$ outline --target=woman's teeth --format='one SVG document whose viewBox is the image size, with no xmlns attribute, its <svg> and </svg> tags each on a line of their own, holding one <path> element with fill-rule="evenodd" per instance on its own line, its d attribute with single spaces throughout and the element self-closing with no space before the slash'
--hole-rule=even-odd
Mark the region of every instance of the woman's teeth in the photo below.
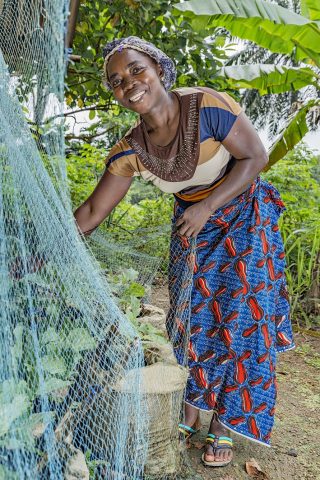
<svg viewBox="0 0 320 480">
<path fill-rule="evenodd" d="M 135 103 L 141 100 L 145 93 L 145 91 L 143 91 L 133 96 L 129 99 L 130 102 Z"/>
</svg>

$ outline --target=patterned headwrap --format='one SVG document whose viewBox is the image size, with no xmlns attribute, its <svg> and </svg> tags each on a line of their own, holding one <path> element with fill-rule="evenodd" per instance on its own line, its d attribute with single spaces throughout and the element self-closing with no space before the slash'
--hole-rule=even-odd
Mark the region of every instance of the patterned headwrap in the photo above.
<svg viewBox="0 0 320 480">
<path fill-rule="evenodd" d="M 161 79 L 165 89 L 169 90 L 175 82 L 176 76 L 176 68 L 174 62 L 163 52 L 151 43 L 135 36 L 131 36 L 125 38 L 117 39 L 110 42 L 103 48 L 104 65 L 103 67 L 105 76 L 104 81 L 106 86 L 110 89 L 112 89 L 107 76 L 107 66 L 111 56 L 117 52 L 121 52 L 124 48 L 133 49 L 145 54 L 152 58 L 157 63 L 161 66 L 163 72 L 163 76 Z"/>
</svg>

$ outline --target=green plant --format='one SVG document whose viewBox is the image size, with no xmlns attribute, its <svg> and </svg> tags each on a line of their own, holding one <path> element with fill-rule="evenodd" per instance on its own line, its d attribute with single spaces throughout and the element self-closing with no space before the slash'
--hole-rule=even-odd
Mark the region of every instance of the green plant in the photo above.
<svg viewBox="0 0 320 480">
<path fill-rule="evenodd" d="M 132 322 L 139 316 L 141 309 L 141 299 L 145 294 L 145 288 L 136 281 L 138 277 L 139 273 L 131 268 L 129 269 L 124 269 L 117 274 L 108 274 L 107 277 L 112 292 L 115 296 L 119 305 L 126 314 L 127 318 Z"/>
<path fill-rule="evenodd" d="M 318 180 L 320 169 L 320 158 L 302 144 L 275 165 L 263 177 L 272 182 L 279 190 L 286 206 L 286 210 L 280 221 L 280 226 L 285 246 L 287 265 L 286 271 L 293 319 L 301 326 L 301 321 L 305 327 L 316 326 L 319 322 L 319 281 L 320 221 L 319 209 L 320 201 L 320 185 Z"/>
<path fill-rule="evenodd" d="M 320 298 L 314 298 L 309 294 L 314 280 L 313 273 L 318 264 L 318 256 L 320 248 L 320 229 L 315 227 L 291 232 L 287 237 L 286 230 L 283 231 L 284 241 L 287 258 L 287 266 L 286 273 L 291 303 L 291 312 L 293 317 L 299 326 L 301 316 L 304 321 L 304 325 L 308 328 L 315 326 L 316 318 L 314 308 L 314 304 L 319 302 Z M 313 239 L 311 246 L 309 240 L 311 235 Z M 319 285 L 319 278 L 316 280 Z M 311 249 L 307 248 L 310 244 Z"/>
<path fill-rule="evenodd" d="M 37 476 L 37 472 L 32 471 L 33 465 L 36 470 L 37 461 L 43 454 L 39 440 L 56 419 L 55 406 L 66 398 L 70 386 L 74 381 L 76 368 L 84 353 L 96 349 L 96 340 L 88 328 L 84 327 L 80 312 L 72 317 L 67 315 L 66 298 L 63 294 L 63 289 L 59 289 L 59 295 L 50 280 L 55 273 L 54 266 L 48 262 L 38 272 L 22 274 L 8 281 L 8 288 L 15 293 L 17 301 L 11 307 L 12 335 L 8 337 L 8 348 L 12 364 L 11 375 L 0 383 L 0 447 L 2 456 L 8 455 L 17 450 L 25 452 L 24 457 L 29 461 L 28 468 L 31 475 Z M 7 469 L 0 464 L 0 478 L 17 479 L 16 473 Z M 37 295 L 37 304 L 31 307 L 25 291 L 31 291 Z M 48 407 L 42 412 L 38 414 L 38 405 L 44 401 Z"/>
<path fill-rule="evenodd" d="M 285 156 L 302 139 L 309 129 L 307 118 L 312 111 L 316 119 L 313 125 L 319 124 L 319 112 L 320 102 L 318 93 L 320 88 L 320 12 L 318 0 L 302 0 L 301 5 L 301 15 L 273 2 L 261 0 L 227 0 L 223 2 L 216 0 L 190 0 L 175 5 L 179 16 L 182 12 L 184 20 L 190 22 L 196 32 L 202 32 L 206 31 L 208 36 L 214 33 L 217 27 L 224 27 L 234 36 L 247 40 L 282 57 L 282 65 L 249 64 L 226 67 L 215 73 L 212 83 L 218 85 L 222 88 L 232 88 L 236 90 L 244 88 L 258 89 L 261 95 L 289 91 L 298 91 L 310 85 L 314 86 L 313 93 L 309 93 L 301 102 L 295 102 L 295 108 L 286 120 L 279 136 L 271 149 L 269 167 Z M 288 68 L 287 63 L 293 66 Z"/>
<path fill-rule="evenodd" d="M 89 478 L 93 480 L 97 479 L 96 472 L 98 467 L 101 466 L 107 466 L 109 465 L 107 461 L 99 460 L 95 460 L 91 459 L 92 452 L 89 448 L 85 453 L 85 456 L 86 464 L 89 470 Z"/>
<path fill-rule="evenodd" d="M 85 143 L 83 145 L 68 155 L 66 160 L 68 180 L 72 204 L 76 207 L 78 206 L 87 199 L 94 189 L 104 169 L 104 160 L 106 156 L 106 153 L 104 149 Z"/>
<path fill-rule="evenodd" d="M 118 303 L 135 328 L 142 341 L 145 350 L 149 348 L 151 344 L 158 344 L 159 345 L 168 344 L 168 340 L 164 335 L 162 331 L 150 324 L 145 323 L 138 318 L 141 312 L 141 300 L 145 293 L 145 288 L 137 282 L 138 272 L 132 269 L 124 269 L 117 275 L 108 275 L 108 280 L 112 291 L 118 299 Z"/>
</svg>

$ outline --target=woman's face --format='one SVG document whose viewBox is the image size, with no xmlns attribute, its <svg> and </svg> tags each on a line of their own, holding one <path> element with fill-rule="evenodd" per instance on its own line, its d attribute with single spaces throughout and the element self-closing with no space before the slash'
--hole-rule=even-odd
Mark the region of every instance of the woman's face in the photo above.
<svg viewBox="0 0 320 480">
<path fill-rule="evenodd" d="M 111 56 L 107 66 L 107 71 L 108 79 L 112 87 L 115 98 L 123 106 L 140 114 L 145 114 L 151 111 L 163 96 L 165 91 L 160 79 L 161 71 L 161 67 L 152 60 L 149 56 L 132 49 L 125 49 L 121 52 L 117 52 Z"/>
</svg>

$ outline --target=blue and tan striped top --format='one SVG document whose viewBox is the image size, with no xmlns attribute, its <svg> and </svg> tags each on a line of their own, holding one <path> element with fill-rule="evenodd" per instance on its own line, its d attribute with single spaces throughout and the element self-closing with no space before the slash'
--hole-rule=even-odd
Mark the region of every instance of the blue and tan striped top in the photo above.
<svg viewBox="0 0 320 480">
<path fill-rule="evenodd" d="M 234 163 L 229 152 L 225 149 L 222 143 L 229 133 L 241 111 L 241 106 L 225 93 L 219 93 L 214 90 L 204 87 L 187 87 L 174 90 L 180 101 L 180 116 L 181 130 L 167 147 L 158 147 L 150 143 L 143 123 L 140 119 L 111 150 L 106 160 L 106 169 L 114 175 L 127 176 L 139 175 L 146 180 L 150 181 L 162 190 L 186 201 L 198 201 L 209 195 L 213 189 L 225 180 Z M 194 130 L 194 144 L 199 147 L 193 149 L 193 154 L 186 157 L 184 162 L 179 160 L 179 151 L 188 151 L 185 147 L 190 138 L 190 130 L 187 137 L 184 136 L 189 124 Z M 157 168 L 157 154 L 159 154 L 158 165 L 162 162 L 172 164 L 171 175 L 163 174 L 161 169 L 148 167 L 153 164 L 147 161 L 148 155 L 152 155 L 153 161 Z M 174 173 L 175 154 L 177 154 L 176 164 L 181 168 Z M 195 108 L 190 108 L 192 98 L 194 101 Z"/>
</svg>

